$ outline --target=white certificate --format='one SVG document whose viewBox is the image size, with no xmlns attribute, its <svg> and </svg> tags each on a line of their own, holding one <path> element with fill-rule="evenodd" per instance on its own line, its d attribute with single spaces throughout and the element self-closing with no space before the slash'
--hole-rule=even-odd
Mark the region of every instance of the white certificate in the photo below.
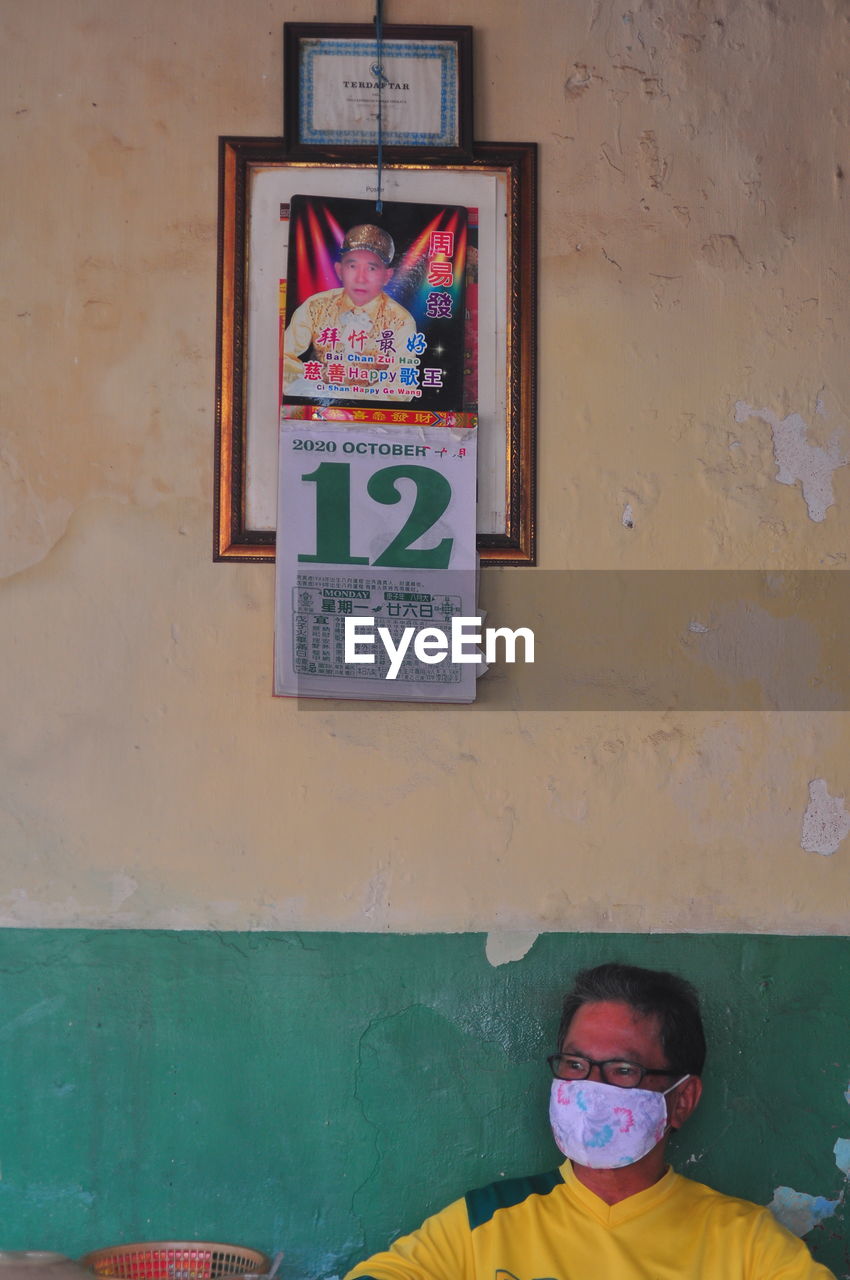
<svg viewBox="0 0 850 1280">
<path fill-rule="evenodd" d="M 332 38 L 304 38 L 299 45 L 299 143 L 318 146 L 360 145 L 375 146 L 378 140 L 378 111 L 380 83 L 382 142 L 388 146 L 457 147 L 459 142 L 458 46 L 454 41 L 383 40 L 379 63 L 376 40 Z"/>
</svg>

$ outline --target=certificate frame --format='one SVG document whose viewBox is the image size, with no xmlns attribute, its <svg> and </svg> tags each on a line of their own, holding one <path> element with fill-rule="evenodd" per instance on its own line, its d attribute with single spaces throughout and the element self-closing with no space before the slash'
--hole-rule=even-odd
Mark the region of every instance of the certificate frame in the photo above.
<svg viewBox="0 0 850 1280">
<path fill-rule="evenodd" d="M 374 194 L 377 167 L 352 162 L 345 153 L 318 161 L 292 158 L 281 138 L 222 137 L 219 141 L 219 190 L 214 521 L 213 557 L 217 562 L 274 560 L 276 512 L 276 454 L 279 413 L 279 349 L 278 274 L 285 273 L 286 256 L 269 239 L 275 228 L 263 217 L 291 192 L 347 194 L 353 187 Z M 478 380 L 478 547 L 483 563 L 504 566 L 534 565 L 536 545 L 536 143 L 476 143 L 472 156 L 436 165 L 400 160 L 384 166 L 383 182 L 386 198 L 427 199 L 431 194 L 490 210 L 481 227 Z"/>
<path fill-rule="evenodd" d="M 351 158 L 374 159 L 377 145 L 377 29 L 371 24 L 285 23 L 284 28 L 284 136 L 291 156 L 312 154 L 317 150 L 344 147 Z M 387 25 L 382 28 L 382 143 L 386 158 L 426 154 L 434 158 L 473 153 L 472 26 Z"/>
</svg>

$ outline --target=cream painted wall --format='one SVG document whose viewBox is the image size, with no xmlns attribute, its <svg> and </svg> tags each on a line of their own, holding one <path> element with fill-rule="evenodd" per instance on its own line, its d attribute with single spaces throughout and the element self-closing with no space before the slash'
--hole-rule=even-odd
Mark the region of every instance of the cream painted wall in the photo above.
<svg viewBox="0 0 850 1280">
<path fill-rule="evenodd" d="M 614 691 L 611 710 L 528 710 L 519 672 L 496 671 L 473 708 L 318 705 L 271 699 L 273 569 L 211 562 L 217 135 L 273 135 L 281 130 L 281 29 L 284 19 L 369 20 L 369 5 L 208 0 L 2 0 L 3 344 L 6 361 L 0 446 L 0 705 L 4 727 L 0 749 L 0 925 L 525 931 L 523 947 L 537 930 L 848 932 L 848 700 L 840 693 L 793 713 L 760 693 L 763 629 L 734 632 L 750 711 L 617 710 L 618 666 L 600 651 L 596 683 Z M 388 21 L 470 22 L 476 29 L 476 135 L 540 142 L 540 562 L 544 570 L 846 569 L 850 522 L 847 215 L 850 19 L 836 0 L 529 3 L 389 0 Z M 847 680 L 845 649 L 828 649 L 843 615 L 828 587 L 808 635 L 813 683 Z M 663 615 L 638 637 L 659 670 L 681 645 L 681 622 Z M 755 616 L 751 581 L 742 579 L 739 615 Z M 569 631 L 571 610 L 553 597 L 544 608 Z M 727 667 L 706 664 L 712 687 L 735 683 Z"/>
</svg>

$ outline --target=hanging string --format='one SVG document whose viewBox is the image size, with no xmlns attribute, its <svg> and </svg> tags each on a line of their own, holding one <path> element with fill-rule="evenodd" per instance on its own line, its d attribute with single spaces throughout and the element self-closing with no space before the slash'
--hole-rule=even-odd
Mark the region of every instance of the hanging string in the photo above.
<svg viewBox="0 0 850 1280">
<path fill-rule="evenodd" d="M 376 10 L 374 20 L 376 34 L 377 56 L 377 63 L 376 72 L 378 91 L 377 140 L 377 188 L 376 211 L 380 214 L 383 208 L 382 193 L 383 145 L 383 128 L 382 109 L 383 83 L 384 79 L 382 62 L 383 52 L 383 0 L 376 0 Z"/>
</svg>

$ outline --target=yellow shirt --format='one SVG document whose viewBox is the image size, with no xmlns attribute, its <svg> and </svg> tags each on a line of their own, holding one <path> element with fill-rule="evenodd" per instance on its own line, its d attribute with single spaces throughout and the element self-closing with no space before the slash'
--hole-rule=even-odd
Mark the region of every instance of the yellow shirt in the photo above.
<svg viewBox="0 0 850 1280">
<path fill-rule="evenodd" d="M 779 1224 L 769 1210 L 738 1198 L 728 1197 L 668 1170 L 657 1184 L 610 1207 L 578 1181 L 568 1161 L 557 1172 L 507 1181 L 473 1192 L 427 1220 L 419 1230 L 396 1241 L 390 1249 L 353 1268 L 346 1280 L 369 1276 L 377 1280 L 830 1280 L 832 1273 L 813 1260 L 805 1244 Z"/>
<path fill-rule="evenodd" d="M 416 365 L 407 348 L 407 341 L 415 335 L 416 325 L 410 313 L 383 291 L 364 306 L 357 306 L 341 288 L 314 294 L 294 311 L 284 335 L 284 394 L 370 396 L 372 387 L 380 390 L 380 399 L 411 399 L 410 385 L 418 385 L 418 376 L 412 384 L 402 384 L 401 369 L 405 364 L 410 368 Z M 305 379 L 305 364 L 299 357 L 312 349 L 317 379 Z"/>
</svg>

